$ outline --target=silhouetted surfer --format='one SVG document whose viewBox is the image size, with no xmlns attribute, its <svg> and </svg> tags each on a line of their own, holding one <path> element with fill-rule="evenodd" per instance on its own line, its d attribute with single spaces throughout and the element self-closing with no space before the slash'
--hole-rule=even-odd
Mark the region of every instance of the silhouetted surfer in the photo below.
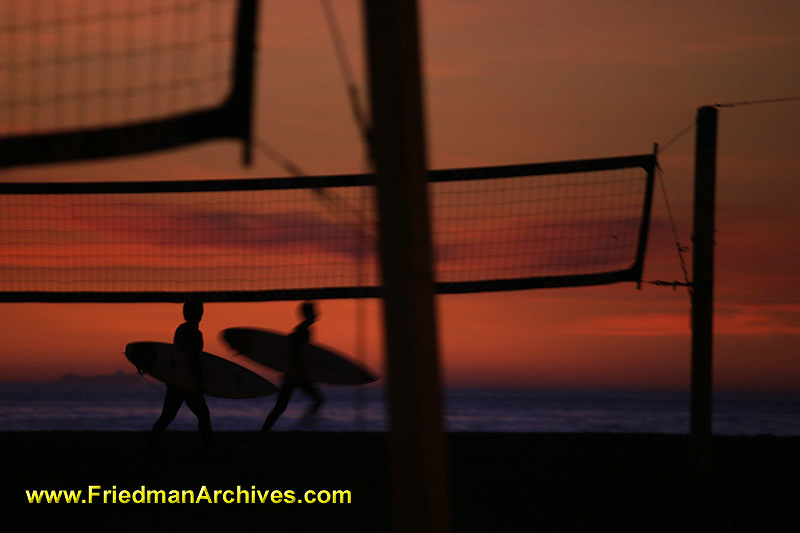
<svg viewBox="0 0 800 533">
<path fill-rule="evenodd" d="M 212 431 L 210 421 L 210 414 L 202 392 L 194 392 L 186 391 L 168 384 L 161 415 L 153 427 L 153 439 L 157 439 L 165 430 L 175 417 L 184 401 L 198 419 L 198 426 L 205 446 L 210 446 Z M 203 347 L 203 338 L 198 326 L 203 314 L 203 302 L 186 302 L 183 307 L 183 314 L 186 321 L 178 326 L 174 335 L 173 344 L 181 347 L 189 353 L 190 368 L 200 391 L 202 391 L 202 372 L 200 364 L 200 357 Z"/>
<path fill-rule="evenodd" d="M 292 394 L 295 388 L 300 388 L 314 400 L 314 404 L 310 408 L 306 416 L 314 415 L 321 406 L 324 400 L 322 393 L 308 377 L 304 356 L 304 347 L 310 343 L 310 328 L 317 319 L 313 302 L 305 302 L 299 307 L 303 320 L 289 335 L 289 355 L 291 372 L 285 372 L 276 404 L 267 417 L 262 428 L 262 433 L 267 433 L 287 407 Z"/>
</svg>

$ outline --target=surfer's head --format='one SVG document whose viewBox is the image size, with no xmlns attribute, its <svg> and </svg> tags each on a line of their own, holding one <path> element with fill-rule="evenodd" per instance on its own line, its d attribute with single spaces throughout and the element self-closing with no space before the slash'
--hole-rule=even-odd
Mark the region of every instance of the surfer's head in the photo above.
<svg viewBox="0 0 800 533">
<path fill-rule="evenodd" d="M 199 301 L 188 301 L 184 303 L 183 310 L 183 315 L 186 321 L 191 322 L 199 323 L 202 317 L 204 309 L 203 308 L 203 303 Z"/>
<path fill-rule="evenodd" d="M 315 303 L 310 301 L 306 301 L 301 304 L 300 309 L 301 314 L 305 320 L 312 322 L 316 320 L 317 315 L 315 309 Z"/>
</svg>

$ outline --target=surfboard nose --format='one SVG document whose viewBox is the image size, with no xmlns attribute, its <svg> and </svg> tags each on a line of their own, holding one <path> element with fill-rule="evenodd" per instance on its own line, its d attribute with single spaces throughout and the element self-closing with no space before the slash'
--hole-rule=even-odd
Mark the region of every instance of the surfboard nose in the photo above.
<svg viewBox="0 0 800 533">
<path fill-rule="evenodd" d="M 129 343 L 126 347 L 125 355 L 137 369 L 140 372 L 148 372 L 154 367 L 157 357 L 155 350 L 155 347 L 148 343 Z"/>
</svg>

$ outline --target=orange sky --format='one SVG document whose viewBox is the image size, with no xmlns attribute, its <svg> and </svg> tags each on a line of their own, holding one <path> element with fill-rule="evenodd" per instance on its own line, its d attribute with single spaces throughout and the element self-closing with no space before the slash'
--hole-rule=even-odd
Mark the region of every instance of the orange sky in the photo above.
<svg viewBox="0 0 800 533">
<path fill-rule="evenodd" d="M 650 152 L 654 140 L 663 143 L 693 119 L 698 105 L 800 95 L 800 36 L 796 30 L 800 7 L 794 0 L 771 2 L 625 2 L 440 1 L 421 1 L 429 159 L 432 168 L 520 163 Z M 687 388 L 689 376 L 689 303 L 685 291 L 623 284 L 601 287 L 438 297 L 444 375 L 448 384 L 625 388 Z M 800 391 L 800 214 L 800 102 L 722 109 L 719 121 L 715 383 L 718 389 Z M 299 164 L 307 173 L 362 172 L 363 156 L 320 7 L 316 2 L 264 1 L 258 59 L 257 134 Z M 132 368 L 122 356 L 125 343 L 135 340 L 169 340 L 180 319 L 180 306 L 167 304 L 1 304 L 0 309 L 0 380 L 51 378 L 66 372 L 94 374 Z M 0 180 L 195 178 L 283 175 L 283 171 L 258 153 L 252 169 L 239 168 L 240 146 L 220 140 L 161 154 L 78 164 L 0 170 Z M 248 304 L 208 304 L 202 325 L 208 351 L 226 351 L 217 339 L 220 328 L 245 324 L 287 330 L 296 322 L 295 302 Z M 681 240 L 688 245 L 691 225 L 693 138 L 690 133 L 660 156 Z M 663 199 L 657 194 L 644 279 L 679 279 L 681 275 L 667 223 Z M 356 302 L 324 301 L 316 339 L 350 353 L 356 353 Z M 364 84 L 359 2 L 335 1 L 352 61 Z M 381 371 L 379 301 L 365 302 L 366 362 Z"/>
</svg>

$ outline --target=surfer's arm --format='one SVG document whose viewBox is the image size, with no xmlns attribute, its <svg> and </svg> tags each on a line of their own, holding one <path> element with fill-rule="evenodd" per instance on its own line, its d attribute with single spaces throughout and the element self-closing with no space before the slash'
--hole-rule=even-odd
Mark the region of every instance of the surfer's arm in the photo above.
<svg viewBox="0 0 800 533">
<path fill-rule="evenodd" d="M 201 356 L 203 345 L 202 333 L 198 330 L 192 330 L 182 325 L 175 332 L 173 343 L 184 349 L 188 354 L 188 363 L 189 369 L 198 390 L 201 394 L 205 393 L 203 385 L 203 380 L 201 362 Z"/>
<path fill-rule="evenodd" d="M 200 362 L 201 357 L 199 352 L 192 352 L 190 355 L 190 368 L 196 384 L 198 391 L 202 394 L 206 393 L 205 392 L 203 385 L 202 368 Z"/>
<path fill-rule="evenodd" d="M 290 336 L 290 348 L 289 348 L 291 363 L 290 362 L 294 374 L 299 377 L 305 379 L 307 378 L 306 367 L 304 359 L 304 348 L 308 341 L 306 337 L 299 331 L 295 330 Z"/>
<path fill-rule="evenodd" d="M 198 331 L 190 349 L 191 354 L 190 358 L 191 364 L 191 370 L 194 377 L 199 393 L 204 394 L 205 392 L 203 384 L 204 383 L 203 379 L 201 361 L 201 356 L 203 345 L 202 333 Z"/>
</svg>

